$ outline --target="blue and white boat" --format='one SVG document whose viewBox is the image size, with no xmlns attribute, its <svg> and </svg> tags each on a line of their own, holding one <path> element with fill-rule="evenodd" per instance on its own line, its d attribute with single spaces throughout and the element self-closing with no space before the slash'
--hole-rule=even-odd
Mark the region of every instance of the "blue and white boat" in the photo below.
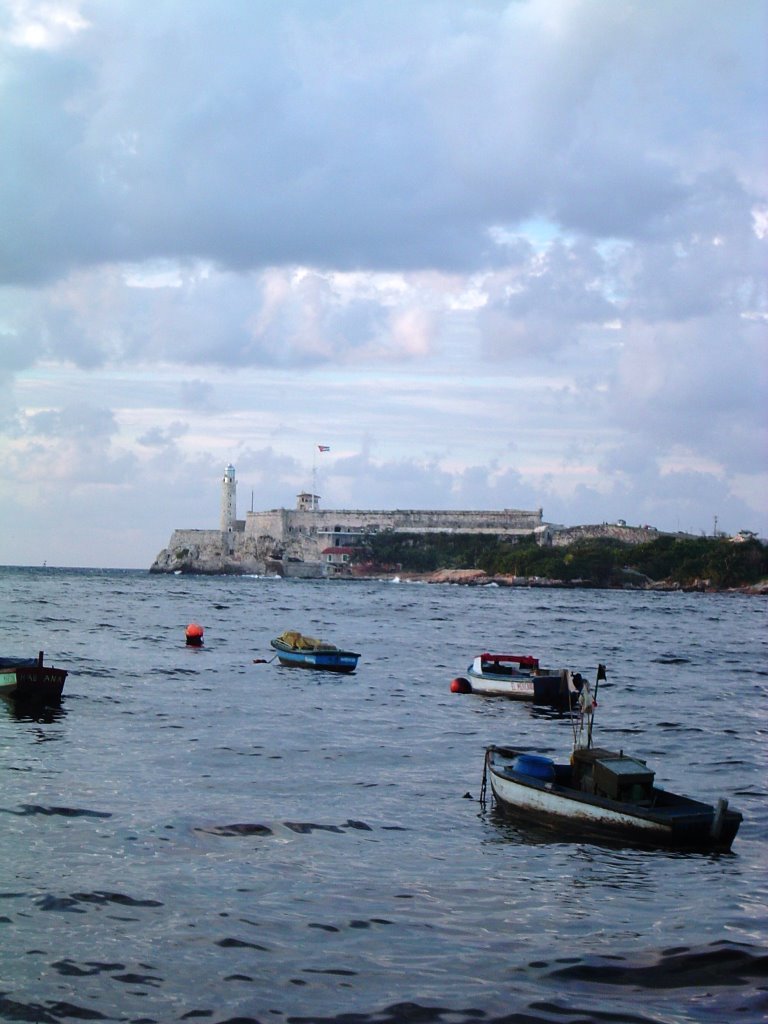
<svg viewBox="0 0 768 1024">
<path fill-rule="evenodd" d="M 359 653 L 341 649 L 334 645 L 318 639 L 304 635 L 297 631 L 288 630 L 270 642 L 272 647 L 276 652 L 279 663 L 284 666 L 328 671 L 339 673 L 350 673 L 355 671 L 360 655 Z"/>
</svg>

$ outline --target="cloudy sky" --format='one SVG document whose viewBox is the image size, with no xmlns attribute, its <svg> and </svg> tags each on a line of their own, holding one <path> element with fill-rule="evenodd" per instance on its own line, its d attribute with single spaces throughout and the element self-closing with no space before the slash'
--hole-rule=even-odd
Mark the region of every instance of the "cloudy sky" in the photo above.
<svg viewBox="0 0 768 1024">
<path fill-rule="evenodd" d="M 545 520 L 568 525 L 616 520 L 696 533 L 750 529 L 768 537 L 766 248 L 768 244 L 768 6 L 761 0 L 83 0 L 0 0 L 0 563 L 148 567 L 175 527 L 217 528 L 221 471 L 231 461 L 238 471 L 238 511 L 294 506 L 296 494 L 316 482 L 323 508 L 543 508 Z"/>
</svg>

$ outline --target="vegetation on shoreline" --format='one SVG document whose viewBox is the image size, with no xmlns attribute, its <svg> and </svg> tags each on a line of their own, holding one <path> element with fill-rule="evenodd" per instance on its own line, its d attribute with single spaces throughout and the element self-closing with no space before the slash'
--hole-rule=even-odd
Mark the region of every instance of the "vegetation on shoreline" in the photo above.
<svg viewBox="0 0 768 1024">
<path fill-rule="evenodd" d="M 446 569 L 480 569 L 492 576 L 538 577 L 566 582 L 583 581 L 598 586 L 623 586 L 630 582 L 661 581 L 688 586 L 705 579 L 714 588 L 728 588 L 754 584 L 768 576 L 768 547 L 755 538 L 736 543 L 724 538 L 680 538 L 665 534 L 648 543 L 634 545 L 607 538 L 586 540 L 567 547 L 540 547 L 532 536 L 516 541 L 475 534 L 404 534 L 384 531 L 367 539 L 367 549 L 356 558 L 357 563 L 369 562 L 379 566 L 397 566 L 400 570 L 420 573 Z"/>
</svg>

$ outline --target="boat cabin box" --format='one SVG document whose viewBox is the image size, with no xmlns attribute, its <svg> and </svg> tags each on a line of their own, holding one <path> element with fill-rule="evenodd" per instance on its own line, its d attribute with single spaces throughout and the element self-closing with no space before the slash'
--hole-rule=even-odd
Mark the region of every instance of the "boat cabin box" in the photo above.
<svg viewBox="0 0 768 1024">
<path fill-rule="evenodd" d="M 655 774 L 642 762 L 630 757 L 619 757 L 607 760 L 596 760 L 594 767 L 595 792 L 621 802 L 641 802 L 650 798 Z"/>
<path fill-rule="evenodd" d="M 574 750 L 573 765 L 579 787 L 582 791 L 624 802 L 640 803 L 651 799 L 654 779 L 654 774 L 643 761 L 600 748 Z"/>
</svg>

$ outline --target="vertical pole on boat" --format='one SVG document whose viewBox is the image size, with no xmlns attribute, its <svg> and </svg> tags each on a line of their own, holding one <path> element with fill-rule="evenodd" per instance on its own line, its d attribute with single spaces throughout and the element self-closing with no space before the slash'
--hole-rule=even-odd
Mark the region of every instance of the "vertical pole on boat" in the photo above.
<svg viewBox="0 0 768 1024">
<path fill-rule="evenodd" d="M 601 663 L 598 666 L 596 677 L 596 683 L 593 698 L 593 708 L 590 716 L 588 730 L 588 748 L 591 748 L 592 744 L 592 732 L 594 716 L 594 709 L 597 705 L 597 697 L 599 686 L 599 681 L 607 679 L 605 665 Z"/>
<path fill-rule="evenodd" d="M 710 830 L 710 834 L 713 840 L 718 841 L 721 835 L 724 823 L 725 816 L 728 808 L 728 800 L 724 798 L 720 798 L 717 803 Z"/>
<path fill-rule="evenodd" d="M 567 685 L 568 692 L 569 712 L 571 721 L 573 736 L 573 746 L 575 750 L 577 742 L 577 733 L 573 702 L 572 674 L 570 670 L 565 670 L 568 674 Z"/>
</svg>

